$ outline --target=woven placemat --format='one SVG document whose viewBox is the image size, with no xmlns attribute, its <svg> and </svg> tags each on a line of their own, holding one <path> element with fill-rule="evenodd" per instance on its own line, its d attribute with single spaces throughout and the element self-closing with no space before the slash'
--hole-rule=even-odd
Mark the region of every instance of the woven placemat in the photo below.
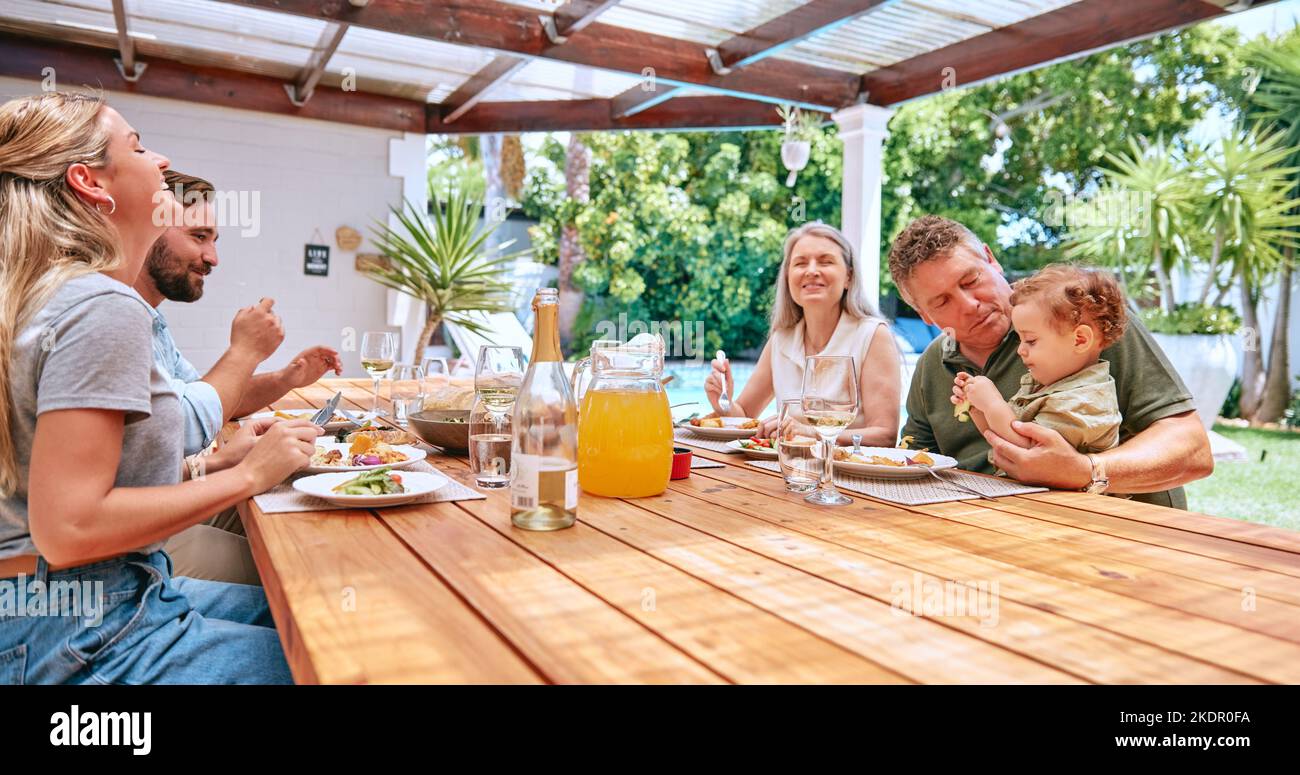
<svg viewBox="0 0 1300 775">
<path fill-rule="evenodd" d="M 691 469 L 697 469 L 725 468 L 726 464 L 713 460 L 692 455 L 691 460 Z"/>
<path fill-rule="evenodd" d="M 912 506 L 966 500 L 978 500 L 979 496 L 964 491 L 957 487 L 946 486 L 931 477 L 895 480 L 870 478 L 840 473 L 835 473 L 834 480 L 838 488 L 900 504 Z M 941 478 L 953 480 L 988 496 L 995 497 L 1043 492 L 1048 488 L 1025 485 L 1014 480 L 981 476 L 954 470 L 936 472 Z M 772 461 L 752 461 L 747 464 L 767 471 L 780 472 L 779 463 Z"/>
<path fill-rule="evenodd" d="M 691 432 L 681 428 L 674 428 L 674 441 L 678 443 L 727 454 L 742 454 L 737 450 L 726 446 L 729 441 L 721 441 L 706 439 L 695 435 Z"/>
<path fill-rule="evenodd" d="M 309 474 L 301 474 L 290 478 L 268 491 L 254 497 L 255 504 L 265 513 L 278 513 L 354 509 L 359 507 L 336 505 L 320 498 L 299 492 L 292 487 L 293 481 Z M 461 484 L 424 461 L 420 461 L 397 472 L 411 471 L 441 474 L 448 477 L 449 482 L 434 492 L 403 505 L 420 504 L 466 500 L 485 499 L 486 495 Z"/>
</svg>

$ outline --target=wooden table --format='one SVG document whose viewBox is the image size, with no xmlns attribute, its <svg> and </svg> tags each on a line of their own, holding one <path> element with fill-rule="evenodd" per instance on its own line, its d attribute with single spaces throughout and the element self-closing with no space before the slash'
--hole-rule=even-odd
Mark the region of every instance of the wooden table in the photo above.
<svg viewBox="0 0 1300 775">
<path fill-rule="evenodd" d="M 250 499 L 240 509 L 294 676 L 299 683 L 476 682 L 544 683 L 1005 682 L 1060 683 L 1300 683 L 1300 533 L 1103 497 L 1061 492 L 907 508 L 857 495 L 849 507 L 813 507 L 785 491 L 780 476 L 748 467 L 735 457 L 697 451 L 728 466 L 696 471 L 658 497 L 623 501 L 582 495 L 575 528 L 538 534 L 511 527 L 507 494 L 496 490 L 484 500 L 366 510 L 264 515 Z M 369 380 L 326 380 L 284 398 L 275 408 L 319 407 L 338 388 L 355 408 L 370 408 Z M 431 455 L 430 462 L 461 483 L 474 484 L 464 458 Z"/>
</svg>

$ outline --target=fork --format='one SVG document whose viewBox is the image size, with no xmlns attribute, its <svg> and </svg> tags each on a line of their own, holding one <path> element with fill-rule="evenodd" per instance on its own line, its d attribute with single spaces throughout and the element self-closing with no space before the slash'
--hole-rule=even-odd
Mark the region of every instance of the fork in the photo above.
<svg viewBox="0 0 1300 775">
<path fill-rule="evenodd" d="M 929 466 L 923 465 L 916 465 L 928 473 L 935 479 L 941 483 L 953 486 L 967 493 L 976 495 L 985 500 L 996 500 L 996 498 L 985 494 L 971 487 L 964 485 L 957 481 L 943 478 Z"/>
<path fill-rule="evenodd" d="M 730 397 L 729 392 L 726 388 L 725 374 L 722 379 L 723 385 L 723 390 L 719 397 L 719 406 L 723 414 L 730 410 L 732 402 Z M 720 361 L 726 361 L 726 354 L 722 349 L 716 352 L 715 358 Z"/>
</svg>

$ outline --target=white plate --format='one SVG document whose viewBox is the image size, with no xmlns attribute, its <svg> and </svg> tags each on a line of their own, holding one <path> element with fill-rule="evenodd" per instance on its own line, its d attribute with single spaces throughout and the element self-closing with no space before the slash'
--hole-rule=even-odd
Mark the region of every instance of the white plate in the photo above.
<svg viewBox="0 0 1300 775">
<path fill-rule="evenodd" d="M 758 427 L 744 428 L 735 427 L 743 423 L 748 422 L 750 418 L 730 417 L 721 418 L 725 427 L 717 428 L 699 427 L 686 423 L 681 426 L 695 435 L 712 440 L 731 440 L 751 437 L 759 431 Z"/>
<path fill-rule="evenodd" d="M 332 492 L 332 488 L 356 476 L 355 472 L 347 472 L 320 474 L 297 479 L 293 484 L 294 489 L 309 495 L 321 498 L 337 505 L 365 507 L 376 507 L 396 505 L 412 501 L 437 490 L 451 481 L 442 473 L 420 472 L 408 472 L 399 472 L 406 492 L 386 495 L 343 495 Z"/>
<path fill-rule="evenodd" d="M 392 445 L 393 449 L 407 455 L 407 460 L 393 463 L 359 466 L 332 466 L 310 465 L 302 470 L 309 473 L 321 473 L 351 471 L 357 472 L 379 468 L 386 466 L 396 469 L 404 468 L 426 457 L 427 452 L 413 446 L 405 445 Z M 316 446 L 328 449 L 341 449 L 346 459 L 351 443 L 338 443 L 334 442 L 322 443 L 317 442 Z"/>
<path fill-rule="evenodd" d="M 877 478 L 906 479 L 924 477 L 928 476 L 923 466 L 905 466 L 899 467 L 884 465 L 877 465 L 843 461 L 835 461 L 835 469 L 842 473 Z M 893 448 L 862 447 L 859 454 L 864 457 L 877 455 L 897 460 L 905 460 L 917 454 L 918 450 L 905 450 Z M 935 462 L 930 468 L 938 471 L 957 467 L 957 460 L 931 452 L 926 452 Z M 852 453 L 853 447 L 840 447 Z"/>
<path fill-rule="evenodd" d="M 761 448 L 747 449 L 741 445 L 742 439 L 737 439 L 728 442 L 725 446 L 734 451 L 742 453 L 748 457 L 755 459 L 772 460 L 778 459 L 778 452 L 774 449 L 767 449 Z"/>
<path fill-rule="evenodd" d="M 337 419 L 325 424 L 324 429 L 326 433 L 333 433 L 345 428 L 354 428 L 351 422 L 345 419 Z M 283 414 L 287 414 L 310 420 L 318 410 L 314 409 L 288 409 L 279 411 Z M 238 420 L 242 424 L 248 420 L 264 418 L 276 418 L 276 412 L 260 412 Z M 353 412 L 360 422 L 364 423 L 368 419 L 374 419 L 374 415 L 368 412 L 363 413 Z M 336 413 L 334 417 L 342 417 Z"/>
</svg>

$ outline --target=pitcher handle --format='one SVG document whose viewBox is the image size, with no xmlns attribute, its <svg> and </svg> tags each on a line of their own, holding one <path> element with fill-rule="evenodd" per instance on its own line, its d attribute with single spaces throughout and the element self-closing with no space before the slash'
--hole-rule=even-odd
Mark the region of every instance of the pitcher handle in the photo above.
<svg viewBox="0 0 1300 775">
<path fill-rule="evenodd" d="M 590 356 L 580 360 L 575 366 L 572 372 L 571 379 L 571 385 L 573 389 L 575 397 L 575 402 L 580 405 L 582 398 L 586 391 L 586 386 L 585 384 L 579 389 L 580 377 L 584 370 L 590 370 L 592 359 Z"/>
</svg>

